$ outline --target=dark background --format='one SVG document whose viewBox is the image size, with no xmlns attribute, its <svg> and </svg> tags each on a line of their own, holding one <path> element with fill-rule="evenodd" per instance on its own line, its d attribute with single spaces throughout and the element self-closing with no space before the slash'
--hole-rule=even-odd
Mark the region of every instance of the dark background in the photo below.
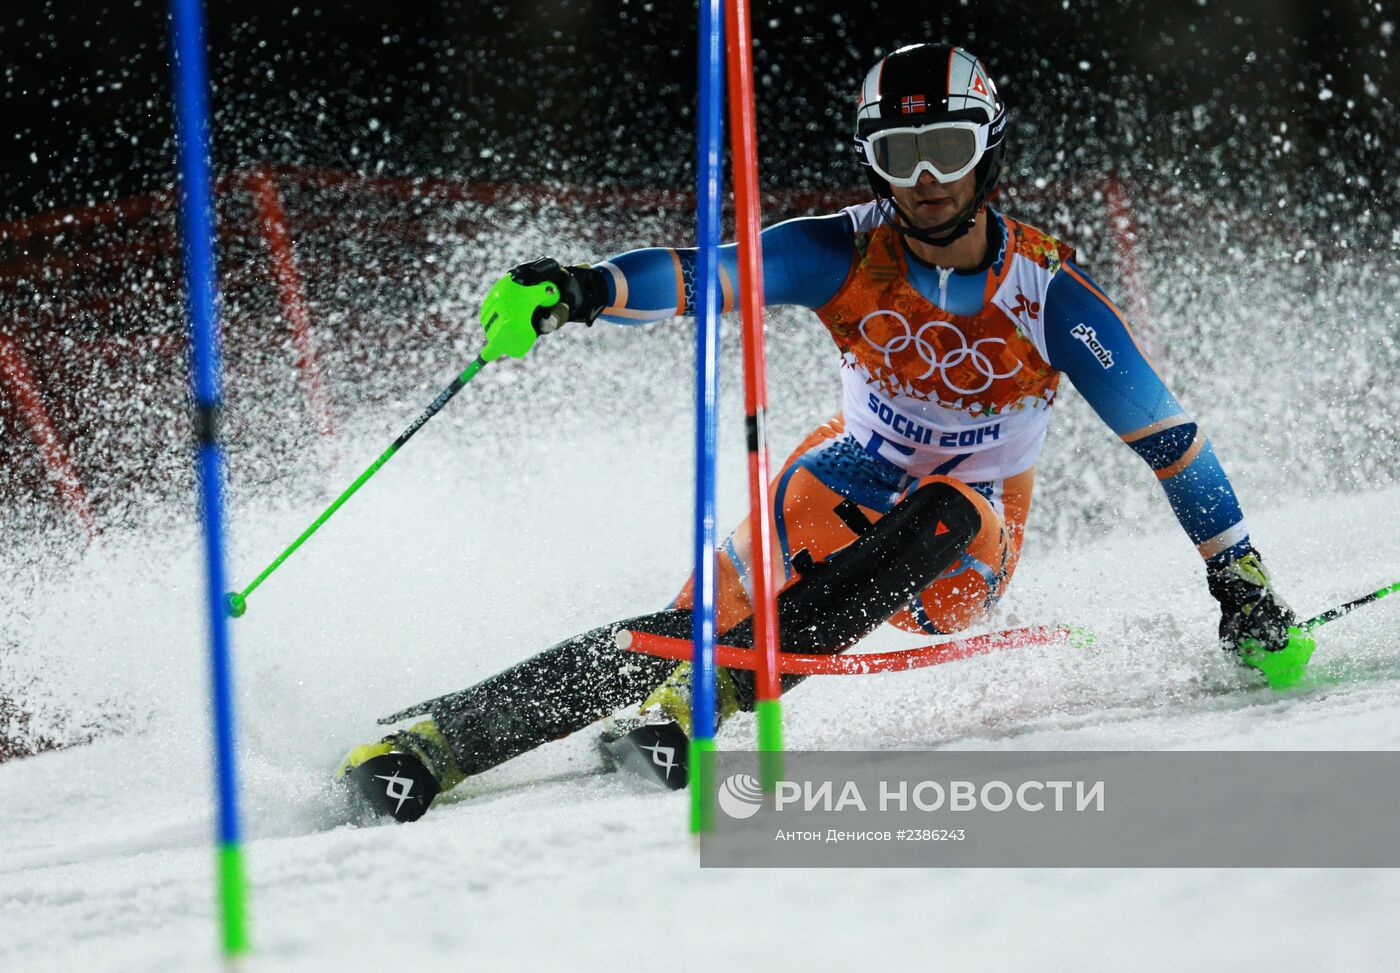
<svg viewBox="0 0 1400 973">
<path fill-rule="evenodd" d="M 986 60 L 1013 112 L 1011 181 L 1029 184 L 1118 172 L 1136 183 L 1257 208 L 1316 232 L 1337 233 L 1357 243 L 1391 246 L 1397 206 L 1395 4 L 1350 0 L 1152 0 L 912 5 L 905 0 L 787 0 L 754 4 L 762 180 L 772 187 L 821 187 L 860 184 L 848 137 L 858 84 L 867 66 L 894 46 L 927 39 L 962 42 Z M 657 0 L 546 0 L 534 3 L 209 0 L 219 165 L 232 168 L 270 161 L 381 173 L 579 185 L 688 186 L 692 175 L 696 8 Z M 4 81 L 0 104 L 0 219 L 152 190 L 172 182 L 164 3 L 157 0 L 105 4 L 23 0 L 0 12 Z"/>
<path fill-rule="evenodd" d="M 915 40 L 960 41 L 985 59 L 1013 113 L 1005 208 L 1068 241 L 1124 309 L 1229 469 L 1270 557 L 1317 559 L 1327 532 L 1276 512 L 1285 500 L 1326 495 L 1326 509 L 1346 517 L 1345 493 L 1393 484 L 1400 469 L 1400 303 L 1396 0 L 950 2 L 787 0 L 754 6 L 762 183 L 769 189 L 837 189 L 833 194 L 768 194 L 765 218 L 800 215 L 865 185 L 849 140 L 858 84 L 878 55 Z M 263 215 L 245 181 L 220 183 L 220 306 L 225 338 L 229 504 L 244 539 L 240 574 L 321 508 L 479 351 L 479 300 L 507 266 L 547 254 L 574 261 L 692 237 L 695 7 L 661 0 L 555 0 L 465 4 L 426 0 L 210 0 L 217 164 L 226 172 L 274 163 L 381 176 L 444 176 L 430 184 L 276 168 L 285 221 Z M 0 710 L 14 752 L 74 742 L 113 728 L 143 726 L 150 680 L 82 680 L 69 626 L 45 623 L 46 576 L 140 600 L 152 581 L 84 568 L 83 526 L 60 489 L 49 449 L 63 446 L 97 524 L 107 535 L 178 527 L 171 544 L 111 547 L 119 553 L 177 550 L 195 513 L 186 341 L 174 205 L 172 168 L 165 1 L 9 0 L 0 7 L 0 351 L 23 360 L 55 433 L 36 428 L 13 366 L 0 369 L 0 641 L 0 678 L 17 704 Z M 380 485 L 341 516 L 383 520 L 379 535 L 342 522 L 331 536 L 381 556 L 378 575 L 348 555 L 326 594 L 359 606 L 361 577 L 424 579 L 395 610 L 475 614 L 462 567 L 502 536 L 536 566 L 525 580 L 541 618 L 557 614 L 557 590 L 587 602 L 686 537 L 693 339 L 683 322 L 652 328 L 567 328 L 445 409 Z M 1068 391 L 1037 473 L 1036 525 L 1027 554 L 1171 533 L 1182 558 L 1156 594 L 1204 599 L 1196 556 L 1174 530 L 1157 482 Z M 778 459 L 834 407 L 831 342 L 804 310 L 769 311 L 770 443 Z M 722 481 L 735 511 L 742 492 L 738 326 L 725 325 Z M 300 343 L 281 268 L 299 268 L 316 369 Z M 26 218 L 136 195 L 95 221 Z M 93 638 L 124 673 L 129 633 L 92 625 Z M 584 522 L 615 525 L 583 554 L 558 553 Z M 334 433 L 323 436 L 312 386 L 319 375 Z M 502 501 L 531 515 L 484 529 Z M 607 547 L 606 570 L 569 575 Z M 453 588 L 446 610 L 429 596 L 437 578 Z M 271 225 L 284 225 L 292 246 L 272 251 Z M 1142 599 L 1103 576 L 1129 607 Z M 434 524 L 448 491 L 453 516 Z"/>
</svg>

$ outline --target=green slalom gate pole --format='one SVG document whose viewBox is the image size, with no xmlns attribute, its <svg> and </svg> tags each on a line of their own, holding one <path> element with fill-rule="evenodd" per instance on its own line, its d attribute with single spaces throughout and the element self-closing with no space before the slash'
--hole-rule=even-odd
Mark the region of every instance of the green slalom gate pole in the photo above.
<svg viewBox="0 0 1400 973">
<path fill-rule="evenodd" d="M 481 317 L 487 340 L 479 355 L 322 514 L 315 519 L 296 539 L 241 592 L 228 592 L 225 598 L 227 615 L 240 618 L 246 611 L 246 599 L 308 539 L 424 425 L 446 405 L 487 364 L 504 355 L 521 359 L 531 350 L 546 319 L 553 318 L 552 331 L 563 324 L 568 315 L 556 286 L 551 283 L 521 284 L 509 274 L 496 283 L 483 302 Z"/>
</svg>

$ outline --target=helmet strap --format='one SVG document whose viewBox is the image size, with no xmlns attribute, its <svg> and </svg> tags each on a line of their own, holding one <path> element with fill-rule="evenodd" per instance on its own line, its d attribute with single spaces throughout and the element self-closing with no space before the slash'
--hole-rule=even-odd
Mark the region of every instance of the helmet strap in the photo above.
<svg viewBox="0 0 1400 973">
<path fill-rule="evenodd" d="M 887 222 L 904 237 L 911 238 L 932 246 L 940 247 L 949 245 L 966 235 L 973 228 L 978 213 L 985 199 L 983 193 L 976 193 L 966 206 L 951 219 L 932 228 L 924 229 L 917 227 L 908 213 L 896 202 L 888 182 L 877 176 L 872 170 L 868 169 L 867 174 L 882 214 Z"/>
</svg>

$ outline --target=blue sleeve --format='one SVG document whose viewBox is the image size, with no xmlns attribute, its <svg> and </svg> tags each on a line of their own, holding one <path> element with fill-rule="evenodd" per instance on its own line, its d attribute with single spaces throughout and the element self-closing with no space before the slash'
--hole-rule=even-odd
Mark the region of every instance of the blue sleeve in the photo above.
<svg viewBox="0 0 1400 973">
<path fill-rule="evenodd" d="M 764 304 L 769 305 L 791 304 L 815 309 L 834 297 L 850 271 L 854 253 L 852 224 L 844 212 L 828 216 L 791 219 L 762 231 Z M 650 248 L 627 252 L 596 265 L 608 275 L 609 301 L 599 319 L 619 324 L 643 324 L 693 312 L 696 249 Z M 737 244 L 728 244 L 719 249 L 723 311 L 729 311 L 738 305 Z"/>
<path fill-rule="evenodd" d="M 1045 344 L 1051 365 L 1066 374 L 1102 420 L 1154 470 L 1181 525 L 1204 558 L 1214 563 L 1231 561 L 1249 548 L 1248 531 L 1234 491 L 1208 439 L 1174 396 L 1135 339 L 1119 311 L 1087 274 L 1070 262 L 1052 280 L 1047 291 L 1044 325 Z"/>
</svg>

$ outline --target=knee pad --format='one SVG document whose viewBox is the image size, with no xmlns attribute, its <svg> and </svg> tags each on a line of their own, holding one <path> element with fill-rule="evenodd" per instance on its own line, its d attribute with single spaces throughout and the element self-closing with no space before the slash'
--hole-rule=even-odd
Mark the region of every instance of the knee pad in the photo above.
<svg viewBox="0 0 1400 973">
<path fill-rule="evenodd" d="M 801 575 L 777 597 L 781 649 L 803 653 L 837 653 L 851 646 L 888 619 L 956 560 L 982 529 L 982 517 L 974 503 L 954 485 L 935 481 L 919 487 L 880 519 L 863 527 L 856 540 L 819 563 L 798 554 L 791 559 Z M 751 617 L 722 635 L 724 644 L 753 645 L 753 622 Z M 736 673 L 736 683 L 745 674 Z"/>
</svg>

